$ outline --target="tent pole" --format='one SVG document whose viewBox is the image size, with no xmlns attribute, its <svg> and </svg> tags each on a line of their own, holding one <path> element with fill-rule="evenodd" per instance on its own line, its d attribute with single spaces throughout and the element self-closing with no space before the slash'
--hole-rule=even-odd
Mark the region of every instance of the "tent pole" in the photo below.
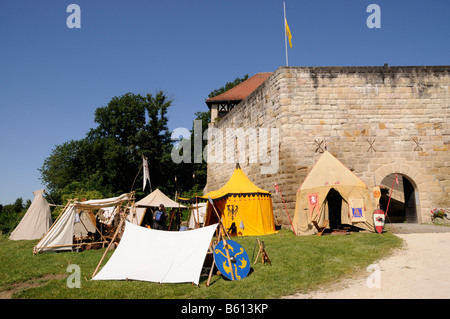
<svg viewBox="0 0 450 319">
<path fill-rule="evenodd" d="M 129 202 L 128 202 L 123 215 L 122 214 L 120 222 L 113 237 L 109 243 L 109 244 L 102 257 L 93 274 L 92 273 L 92 278 L 95 276 L 105 257 L 110 248 L 114 242 L 119 232 L 122 227 L 125 220 L 126 212 Z"/>
<path fill-rule="evenodd" d="M 212 273 L 215 265 L 215 261 L 213 257 L 213 261 L 212 264 L 208 278 L 206 285 L 206 287 L 209 287 L 211 278 L 212 277 Z"/>
<path fill-rule="evenodd" d="M 275 186 L 276 190 L 280 192 L 281 197 L 287 214 L 293 231 L 295 236 L 297 236 L 296 233 L 296 232 L 292 223 L 292 221 L 290 215 L 288 211 L 285 203 L 284 198 L 280 189 L 279 189 L 277 184 L 275 184 Z"/>
<path fill-rule="evenodd" d="M 118 234 L 120 229 L 122 226 L 125 219 L 125 218 L 122 217 L 118 227 L 117 228 L 115 233 L 113 237 L 109 243 L 109 244 L 102 257 L 93 274 L 92 273 L 92 278 L 95 276 L 106 255 L 109 250 L 111 246 L 114 242 Z"/>
<path fill-rule="evenodd" d="M 235 280 L 234 276 L 233 269 L 230 257 L 228 246 L 227 242 L 224 236 L 224 232 L 228 237 L 228 234 L 225 229 L 218 213 L 211 198 L 208 196 L 210 203 L 211 203 L 216 214 L 219 219 L 219 225 L 220 229 L 219 233 L 222 238 L 223 244 L 226 252 L 228 264 L 229 264 L 231 271 L 231 276 L 233 281 Z"/>
<path fill-rule="evenodd" d="M 143 164 L 141 164 L 138 172 L 135 177 L 131 188 L 130 193 L 132 192 L 137 178 L 143 166 Z"/>
<path fill-rule="evenodd" d="M 47 249 L 58 248 L 67 247 L 78 246 L 92 244 L 102 244 L 106 242 L 101 241 L 103 242 L 94 242 L 90 243 L 84 242 L 76 244 L 57 245 L 53 246 L 49 246 L 43 247 L 43 249 Z"/>
<path fill-rule="evenodd" d="M 389 198 L 385 214 L 386 218 L 388 219 L 392 226 L 392 222 L 390 220 L 388 216 L 388 211 L 389 207 L 392 194 L 394 188 L 394 184 L 396 179 L 397 173 L 396 176 L 394 178 L 390 192 Z"/>
</svg>

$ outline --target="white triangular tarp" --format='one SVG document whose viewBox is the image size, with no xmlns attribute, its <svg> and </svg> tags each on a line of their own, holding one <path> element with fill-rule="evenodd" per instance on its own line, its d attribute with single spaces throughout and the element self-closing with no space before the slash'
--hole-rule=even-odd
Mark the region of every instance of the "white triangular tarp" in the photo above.
<svg viewBox="0 0 450 319">
<path fill-rule="evenodd" d="M 126 222 L 124 233 L 117 248 L 106 264 L 92 280 L 136 280 L 163 283 L 172 283 L 191 282 L 198 284 L 206 254 L 213 235 L 217 227 L 217 224 L 194 230 L 175 232 L 149 229 Z"/>
<path fill-rule="evenodd" d="M 26 213 L 18 225 L 11 234 L 10 239 L 13 240 L 29 240 L 40 239 L 48 230 L 52 222 L 50 206 L 44 197 L 44 190 L 42 189 L 34 192 L 35 197 L 32 202 Z"/>
</svg>

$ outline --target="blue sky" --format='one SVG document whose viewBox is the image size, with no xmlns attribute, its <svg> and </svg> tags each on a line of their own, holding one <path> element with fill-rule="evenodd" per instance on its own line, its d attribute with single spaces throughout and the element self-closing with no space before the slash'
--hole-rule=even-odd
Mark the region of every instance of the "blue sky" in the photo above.
<svg viewBox="0 0 450 319">
<path fill-rule="evenodd" d="M 144 94 L 163 90 L 173 101 L 169 114 L 169 128 L 185 127 L 191 129 L 195 112 L 207 110 L 205 100 L 209 92 L 242 75 L 273 71 L 286 64 L 283 16 L 283 0 L 172 0 L 168 1 L 132 0 L 73 0 L 69 1 L 57 0 L 0 0 L 0 204 L 10 204 L 17 198 L 32 199 L 34 190 L 43 188 L 38 170 L 56 145 L 83 138 L 90 128 L 94 127 L 94 109 L 107 105 L 111 98 L 128 92 Z M 387 63 L 391 65 L 448 65 L 450 56 L 450 0 L 416 0 L 336 0 L 300 1 L 286 0 L 287 19 L 292 35 L 293 48 L 288 50 L 290 66 L 378 66 Z M 367 6 L 373 3 L 381 8 L 381 29 L 371 29 L 366 26 Z M 81 28 L 68 28 L 66 24 L 68 6 L 73 3 L 81 7 Z"/>
</svg>

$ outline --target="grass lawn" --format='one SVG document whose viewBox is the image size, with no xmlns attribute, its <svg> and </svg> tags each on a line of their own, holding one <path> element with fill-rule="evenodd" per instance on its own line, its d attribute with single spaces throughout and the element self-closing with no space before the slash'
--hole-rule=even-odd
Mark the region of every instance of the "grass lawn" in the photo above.
<svg viewBox="0 0 450 319">
<path fill-rule="evenodd" d="M 0 236 L 0 293 L 13 289 L 12 298 L 57 299 L 77 298 L 88 299 L 100 298 L 105 299 L 251 299 L 277 298 L 292 294 L 299 291 L 306 292 L 364 270 L 368 265 L 390 253 L 393 249 L 401 246 L 402 240 L 388 232 L 381 235 L 373 233 L 352 233 L 352 235 L 295 237 L 291 231 L 281 229 L 277 234 L 258 237 L 263 242 L 273 265 L 257 263 L 253 264 L 257 249 L 252 260 L 256 237 L 232 238 L 246 249 L 252 264 L 250 275 L 239 281 L 230 281 L 218 275 L 213 276 L 209 287 L 205 286 L 207 275 L 201 277 L 199 286 L 188 284 L 163 284 L 133 281 L 90 281 L 91 276 L 105 250 L 90 250 L 79 253 L 73 252 L 50 253 L 33 255 L 31 250 L 38 241 L 11 241 L 5 236 Z M 79 265 L 81 272 L 81 288 L 67 288 L 67 279 L 73 272 L 67 272 L 67 267 L 72 264 Z"/>
</svg>

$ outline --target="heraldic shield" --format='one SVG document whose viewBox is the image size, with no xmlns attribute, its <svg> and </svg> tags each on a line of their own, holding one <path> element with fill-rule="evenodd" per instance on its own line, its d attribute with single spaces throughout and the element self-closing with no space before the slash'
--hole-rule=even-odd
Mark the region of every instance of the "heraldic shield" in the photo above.
<svg viewBox="0 0 450 319">
<path fill-rule="evenodd" d="M 235 280 L 239 280 L 244 278 L 248 275 L 250 268 L 250 261 L 248 255 L 243 247 L 239 244 L 232 240 L 227 240 L 228 248 L 230 256 L 231 264 L 231 268 L 228 262 L 227 257 L 226 251 L 223 242 L 219 242 L 216 246 L 214 250 L 214 257 L 216 265 L 219 270 L 227 279 L 232 280 L 231 272 L 233 271 L 233 273 Z"/>
</svg>

